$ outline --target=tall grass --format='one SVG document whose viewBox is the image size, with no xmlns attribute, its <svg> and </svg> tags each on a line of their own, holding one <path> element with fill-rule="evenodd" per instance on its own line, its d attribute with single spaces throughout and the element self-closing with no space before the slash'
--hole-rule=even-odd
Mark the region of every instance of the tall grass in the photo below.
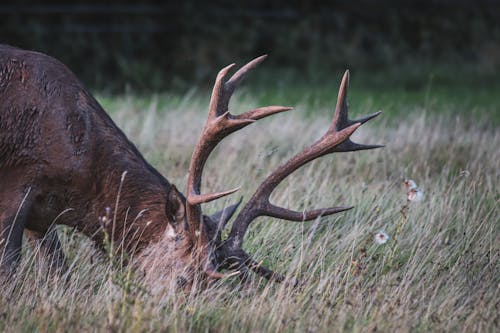
<svg viewBox="0 0 500 333">
<path fill-rule="evenodd" d="M 337 154 L 320 159 L 294 173 L 273 193 L 272 202 L 296 209 L 337 205 L 356 205 L 352 211 L 306 223 L 289 222 L 261 217 L 251 228 L 244 247 L 258 259 L 298 284 L 272 284 L 255 278 L 249 287 L 242 288 L 233 280 L 222 281 L 207 290 L 194 290 L 189 293 L 172 289 L 156 293 L 142 285 L 127 268 L 117 265 L 95 249 L 90 241 L 66 228 L 58 230 L 71 264 L 71 275 L 68 280 L 48 276 L 30 247 L 25 247 L 21 268 L 15 281 L 2 286 L 0 297 L 0 331 L 12 332 L 27 331 L 205 331 L 268 332 L 405 331 L 426 332 L 430 330 L 460 332 L 499 330 L 499 220 L 500 132 L 486 122 L 450 116 L 429 115 L 426 110 L 419 109 L 404 117 L 389 122 L 382 117 L 362 127 L 354 137 L 357 142 L 386 144 L 386 148 L 373 151 Z M 325 132 L 331 117 L 325 109 L 305 117 L 299 109 L 261 121 L 227 138 L 213 154 L 204 174 L 204 191 L 242 186 L 241 195 L 248 199 L 261 180 L 282 161 L 311 143 Z M 181 189 L 185 187 L 190 154 L 204 121 L 206 105 L 190 95 L 167 104 L 154 100 L 140 106 L 132 100 L 118 100 L 111 106 L 113 117 L 156 168 Z M 407 211 L 402 209 L 407 202 L 401 181 L 411 177 L 425 192 L 425 201 L 410 204 Z M 256 106 L 253 98 L 243 98 L 233 104 L 234 113 Z M 380 229 L 391 236 L 387 243 L 378 246 L 372 239 Z M 204 210 L 209 213 L 231 202 L 234 198 L 205 205 Z"/>
</svg>

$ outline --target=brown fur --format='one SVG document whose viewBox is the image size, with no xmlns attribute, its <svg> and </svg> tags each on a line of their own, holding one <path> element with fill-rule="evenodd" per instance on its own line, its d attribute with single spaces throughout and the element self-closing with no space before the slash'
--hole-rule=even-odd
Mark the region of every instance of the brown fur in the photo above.
<svg viewBox="0 0 500 333">
<path fill-rule="evenodd" d="M 150 165 L 67 67 L 55 59 L 40 53 L 22 50 L 0 44 L 0 243 L 0 269 L 12 271 L 19 260 L 23 230 L 29 232 L 31 238 L 43 239 L 55 224 L 64 224 L 75 228 L 94 240 L 102 248 L 105 232 L 128 253 L 137 254 L 161 239 L 169 223 L 174 224 L 172 217 L 183 204 L 185 199 L 171 184 Z M 57 234 L 52 234 L 50 244 L 45 252 L 51 255 L 55 251 L 61 253 Z M 61 266 L 61 260 L 55 260 Z"/>
</svg>

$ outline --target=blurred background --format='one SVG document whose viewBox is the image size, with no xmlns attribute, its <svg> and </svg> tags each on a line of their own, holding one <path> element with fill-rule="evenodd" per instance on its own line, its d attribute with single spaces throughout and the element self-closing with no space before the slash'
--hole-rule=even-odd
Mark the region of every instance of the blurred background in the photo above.
<svg viewBox="0 0 500 333">
<path fill-rule="evenodd" d="M 255 88 L 285 86 L 293 103 L 294 91 L 313 90 L 311 100 L 321 99 L 322 89 L 335 90 L 343 70 L 350 67 L 355 85 L 360 90 L 371 91 L 382 104 L 390 104 L 391 96 L 377 91 L 398 93 L 405 103 L 429 102 L 429 94 L 434 92 L 465 107 L 485 106 L 495 116 L 500 86 L 500 2 L 491 0 L 377 1 L 333 1 L 327 4 L 323 1 L 216 1 L 144 1 L 140 2 L 54 1 L 2 1 L 0 8 L 0 42 L 24 48 L 41 51 L 62 60 L 92 90 L 105 94 L 120 94 L 129 90 L 136 94 L 167 91 L 184 92 L 194 87 L 207 90 L 221 67 L 233 62 L 240 64 L 264 53 L 271 54 L 264 68 L 255 73 Z"/>
<path fill-rule="evenodd" d="M 218 70 L 228 64 L 235 62 L 240 65 L 262 54 L 271 55 L 265 64 L 251 75 L 251 82 L 239 91 L 248 91 L 258 104 L 276 104 L 305 105 L 307 110 L 329 109 L 334 102 L 340 79 L 345 69 L 351 69 L 351 105 L 362 113 L 382 108 L 390 119 L 398 119 L 390 115 L 405 115 L 413 110 L 426 110 L 433 113 L 463 114 L 472 120 L 479 117 L 495 124 L 500 124 L 500 74 L 500 1 L 487 0 L 379 1 L 279 1 L 275 0 L 235 1 L 176 1 L 109 2 L 55 1 L 3 1 L 0 5 L 0 42 L 46 53 L 64 62 L 97 97 L 107 110 L 113 111 L 113 98 L 132 94 L 139 107 L 147 105 L 152 96 L 162 96 L 160 103 L 189 97 L 192 103 L 198 97 L 204 104 Z M 139 103 L 141 95 L 145 103 Z"/>
</svg>

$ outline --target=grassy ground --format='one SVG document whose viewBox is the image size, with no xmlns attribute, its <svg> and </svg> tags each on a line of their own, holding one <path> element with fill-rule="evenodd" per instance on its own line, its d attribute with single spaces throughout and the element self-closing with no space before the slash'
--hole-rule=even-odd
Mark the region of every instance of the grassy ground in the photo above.
<svg viewBox="0 0 500 333">
<path fill-rule="evenodd" d="M 355 74 L 350 98 L 353 117 L 388 107 L 388 111 L 375 121 L 362 127 L 354 137 L 357 142 L 386 144 L 386 149 L 329 156 L 310 164 L 288 178 L 273 195 L 273 202 L 297 209 L 343 204 L 357 206 L 349 212 L 303 224 L 263 218 L 253 225 L 244 247 L 259 260 L 299 282 L 297 287 L 265 283 L 256 279 L 250 288 L 241 290 L 233 280 L 223 281 L 210 289 L 189 294 L 178 291 L 151 293 L 129 277 L 128 270 L 110 264 L 87 240 L 67 229 L 60 230 L 65 250 L 72 262 L 73 277 L 67 285 L 53 279 L 47 280 L 30 249 L 26 248 L 21 272 L 15 284 L 4 286 L 0 299 L 0 331 L 145 331 L 264 332 L 408 331 L 493 332 L 499 329 L 500 245 L 499 221 L 500 135 L 498 128 L 499 101 L 493 89 L 478 89 L 466 95 L 467 86 L 446 90 L 444 84 L 432 82 L 411 89 L 396 83 L 391 91 L 375 85 L 356 83 Z M 291 90 L 277 82 L 277 89 L 256 93 L 251 88 L 238 95 L 233 104 L 234 114 L 262 103 L 297 105 L 294 111 L 261 121 L 228 138 L 214 153 L 206 169 L 204 180 L 206 191 L 242 186 L 241 193 L 246 199 L 272 168 L 319 137 L 328 127 L 339 81 L 333 80 L 324 85 L 299 82 Z M 183 95 L 160 95 L 151 99 L 129 96 L 100 99 L 116 121 L 139 147 L 149 161 L 181 189 L 185 188 L 187 167 L 194 143 L 204 122 L 207 103 L 204 94 L 193 91 Z M 425 191 L 425 200 L 405 208 L 406 198 L 402 185 L 403 178 L 412 178 Z M 373 240 L 374 234 L 383 229 L 391 237 L 387 243 L 378 246 Z M 206 212 L 217 210 L 232 199 L 206 205 Z"/>
</svg>

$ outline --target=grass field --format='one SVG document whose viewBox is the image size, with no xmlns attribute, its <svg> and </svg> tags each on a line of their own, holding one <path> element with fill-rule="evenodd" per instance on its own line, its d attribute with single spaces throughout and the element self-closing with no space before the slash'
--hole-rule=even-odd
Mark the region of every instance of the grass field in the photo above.
<svg viewBox="0 0 500 333">
<path fill-rule="evenodd" d="M 464 84 L 439 80 L 439 75 L 409 88 L 407 82 L 381 85 L 353 75 L 350 112 L 353 118 L 382 109 L 385 113 L 359 130 L 354 136 L 356 142 L 387 145 L 384 149 L 327 156 L 308 165 L 289 177 L 272 196 L 273 202 L 295 209 L 340 205 L 356 205 L 351 211 L 307 223 L 296 223 L 261 217 L 252 227 L 244 246 L 256 259 L 298 281 L 297 286 L 270 284 L 256 278 L 249 288 L 241 289 L 235 280 L 222 281 L 208 290 L 189 293 L 172 290 L 155 293 L 140 285 L 126 267 L 113 265 L 84 238 L 65 228 L 59 229 L 65 250 L 72 264 L 72 278 L 66 285 L 54 279 L 47 280 L 31 249 L 26 247 L 21 270 L 15 283 L 3 286 L 0 301 L 0 332 L 95 331 L 308 332 L 412 331 L 497 332 L 500 324 L 500 216 L 499 212 L 500 148 L 498 82 Z M 226 139 L 213 154 L 205 171 L 204 188 L 208 191 L 242 186 L 241 195 L 248 199 L 257 185 L 275 166 L 322 135 L 331 119 L 339 80 L 332 78 L 326 84 L 302 82 L 287 85 L 284 77 L 275 82 L 275 90 L 258 87 L 259 78 L 235 97 L 232 104 L 233 114 L 265 103 L 297 106 L 295 110 L 259 122 Z M 207 102 L 206 93 L 194 90 L 180 95 L 100 97 L 102 103 L 115 120 L 155 167 L 181 189 L 185 189 L 190 154 L 206 116 Z M 425 191 L 424 201 L 407 204 L 402 182 L 410 177 Z M 374 242 L 374 234 L 383 229 L 391 238 L 380 246 Z M 206 205 L 205 210 L 211 213 L 236 197 Z"/>
</svg>

